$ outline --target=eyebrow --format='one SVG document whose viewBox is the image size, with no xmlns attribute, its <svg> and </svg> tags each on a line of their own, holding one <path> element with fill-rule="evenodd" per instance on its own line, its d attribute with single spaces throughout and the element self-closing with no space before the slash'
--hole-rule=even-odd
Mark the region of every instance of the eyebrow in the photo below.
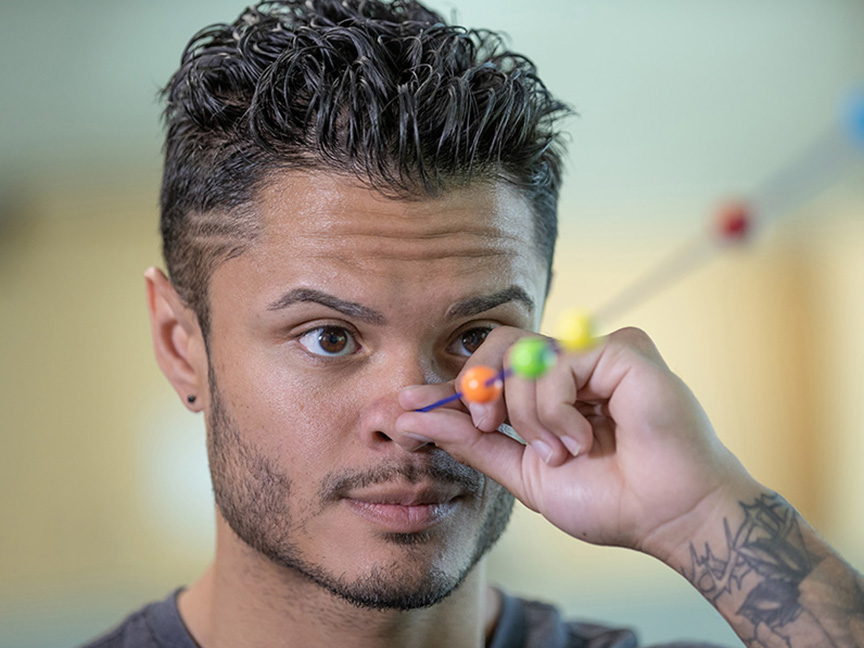
<svg viewBox="0 0 864 648">
<path fill-rule="evenodd" d="M 327 293 L 318 290 L 306 288 L 296 288 L 285 293 L 267 307 L 267 311 L 274 311 L 286 308 L 296 303 L 310 302 L 320 304 L 343 314 L 349 317 L 377 325 L 382 325 L 386 323 L 386 319 L 381 313 L 361 304 L 341 299 Z"/>
<path fill-rule="evenodd" d="M 288 307 L 296 303 L 317 303 L 350 317 L 376 325 L 386 325 L 386 319 L 381 313 L 361 304 L 341 299 L 322 291 L 308 288 L 296 288 L 285 293 L 267 307 L 267 311 L 277 311 Z M 532 314 L 534 310 L 534 302 L 523 288 L 513 285 L 495 293 L 468 298 L 453 305 L 447 312 L 447 319 L 453 319 L 477 315 L 512 301 L 521 302 Z"/>
<path fill-rule="evenodd" d="M 451 319 L 474 316 L 512 301 L 520 302 L 526 307 L 530 313 L 534 312 L 535 303 L 525 290 L 518 286 L 512 285 L 495 293 L 468 298 L 455 304 L 448 310 L 447 317 Z"/>
</svg>

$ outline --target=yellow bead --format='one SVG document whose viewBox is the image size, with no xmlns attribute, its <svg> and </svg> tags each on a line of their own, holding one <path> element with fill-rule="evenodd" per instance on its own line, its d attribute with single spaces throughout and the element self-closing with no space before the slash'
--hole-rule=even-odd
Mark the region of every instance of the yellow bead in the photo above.
<svg viewBox="0 0 864 648">
<path fill-rule="evenodd" d="M 570 351 L 579 351 L 587 349 L 594 344 L 593 325 L 592 320 L 588 312 L 573 309 L 563 312 L 558 322 L 558 338 L 563 348 Z"/>
</svg>

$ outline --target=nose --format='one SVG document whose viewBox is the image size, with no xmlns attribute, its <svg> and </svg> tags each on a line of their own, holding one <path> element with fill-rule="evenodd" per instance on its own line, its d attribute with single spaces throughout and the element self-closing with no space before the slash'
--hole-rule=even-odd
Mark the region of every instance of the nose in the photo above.
<svg viewBox="0 0 864 648">
<path fill-rule="evenodd" d="M 413 385 L 443 382 L 451 377 L 444 376 L 434 363 L 418 358 L 404 358 L 384 363 L 368 376 L 369 395 L 359 417 L 359 432 L 363 445 L 378 452 L 398 452 L 405 451 L 411 453 L 429 449 L 434 446 L 428 442 L 410 438 L 395 431 L 395 421 L 405 410 L 398 404 L 398 393 L 402 388 Z"/>
</svg>

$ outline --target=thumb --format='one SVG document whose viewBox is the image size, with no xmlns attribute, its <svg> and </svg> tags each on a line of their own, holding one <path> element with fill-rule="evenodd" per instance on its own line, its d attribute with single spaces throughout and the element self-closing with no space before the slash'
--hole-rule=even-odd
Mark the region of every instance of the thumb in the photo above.
<svg viewBox="0 0 864 648">
<path fill-rule="evenodd" d="M 456 410 L 444 408 L 425 413 L 410 411 L 400 414 L 395 423 L 395 441 L 404 447 L 417 446 L 417 442 L 431 443 L 445 451 L 458 461 L 480 471 L 503 486 L 530 508 L 530 503 L 525 501 L 525 486 L 522 476 L 523 461 L 533 459 L 539 464 L 544 463 L 539 455 L 529 447 L 507 434 L 513 431 L 507 426 L 501 425 L 503 433 L 495 432 L 485 433 L 474 427 L 469 414 Z M 400 394 L 400 402 L 404 401 L 403 406 L 410 402 L 410 395 Z"/>
</svg>

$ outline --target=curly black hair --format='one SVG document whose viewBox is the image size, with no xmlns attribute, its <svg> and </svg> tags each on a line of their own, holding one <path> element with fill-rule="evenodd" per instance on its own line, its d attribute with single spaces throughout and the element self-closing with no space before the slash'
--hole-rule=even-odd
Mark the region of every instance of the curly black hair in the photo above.
<svg viewBox="0 0 864 648">
<path fill-rule="evenodd" d="M 244 11 L 234 23 L 209 26 L 195 35 L 185 49 L 180 66 L 163 91 L 167 130 L 161 204 L 163 251 L 170 276 L 181 297 L 195 310 L 206 333 L 208 318 L 207 289 L 210 275 L 220 262 L 242 253 L 258 231 L 253 205 L 256 193 L 271 173 L 284 169 L 320 169 L 355 175 L 364 184 L 388 196 L 407 199 L 429 196 L 476 181 L 508 181 L 525 195 L 534 210 L 536 242 L 550 265 L 557 233 L 557 208 L 563 149 L 557 123 L 572 111 L 548 92 L 528 58 L 509 51 L 499 33 L 447 25 L 439 15 L 414 0 L 284 0 L 263 2 Z"/>
</svg>

